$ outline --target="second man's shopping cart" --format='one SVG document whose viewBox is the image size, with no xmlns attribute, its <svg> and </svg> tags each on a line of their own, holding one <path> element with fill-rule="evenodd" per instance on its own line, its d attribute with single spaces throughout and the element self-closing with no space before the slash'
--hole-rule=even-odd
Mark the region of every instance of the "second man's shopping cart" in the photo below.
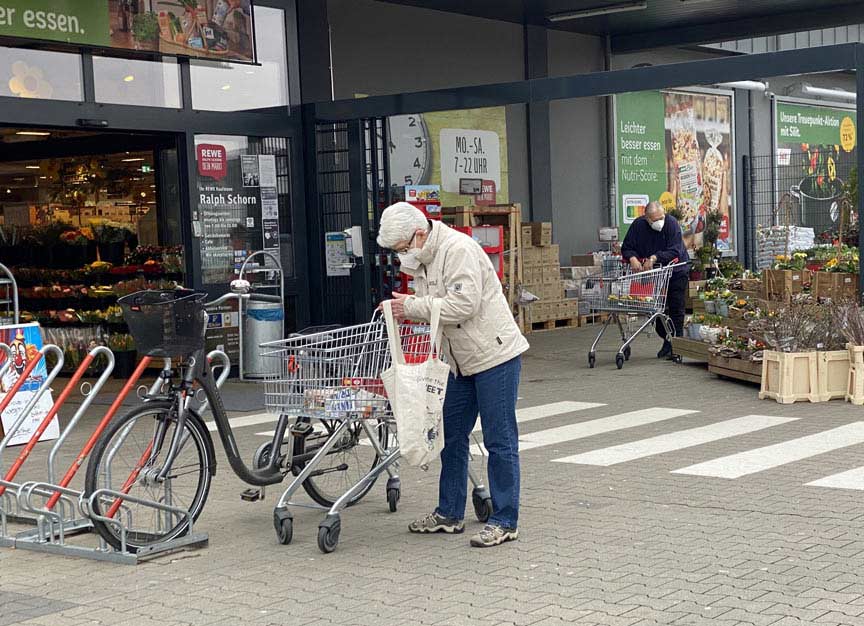
<svg viewBox="0 0 864 626">
<path fill-rule="evenodd" d="M 665 327 L 668 336 L 674 336 L 671 321 L 665 313 L 668 285 L 674 268 L 687 264 L 678 262 L 641 272 L 634 272 L 630 266 L 618 259 L 605 262 L 601 273 L 584 278 L 581 282 L 581 299 L 587 302 L 591 313 L 604 313 L 608 315 L 592 345 L 588 357 L 589 368 L 594 368 L 596 361 L 596 348 L 606 330 L 614 320 L 617 325 L 623 342 L 616 353 L 615 362 L 619 370 L 630 357 L 632 342 L 639 334 L 657 320 Z M 626 320 L 631 316 L 646 317 L 645 321 L 629 338 L 621 319 L 622 314 Z"/>
</svg>

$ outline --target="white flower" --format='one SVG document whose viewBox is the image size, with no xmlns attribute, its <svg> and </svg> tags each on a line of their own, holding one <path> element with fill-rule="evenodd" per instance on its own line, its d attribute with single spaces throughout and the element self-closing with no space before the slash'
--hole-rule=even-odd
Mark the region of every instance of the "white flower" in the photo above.
<svg viewBox="0 0 864 626">
<path fill-rule="evenodd" d="M 12 71 L 13 75 L 8 84 L 10 90 L 13 94 L 23 98 L 41 98 L 46 99 L 51 97 L 53 93 L 53 87 L 44 77 L 43 71 L 38 67 L 29 65 L 23 61 L 17 61 L 12 66 Z"/>
</svg>

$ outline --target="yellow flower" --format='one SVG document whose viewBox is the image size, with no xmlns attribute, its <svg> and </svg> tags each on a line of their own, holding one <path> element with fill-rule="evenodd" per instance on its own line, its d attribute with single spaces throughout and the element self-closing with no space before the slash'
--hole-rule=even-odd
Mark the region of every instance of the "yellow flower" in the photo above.
<svg viewBox="0 0 864 626">
<path fill-rule="evenodd" d="M 832 268 L 837 266 L 838 262 L 836 258 L 835 259 L 831 259 L 826 263 L 826 267 Z"/>
</svg>

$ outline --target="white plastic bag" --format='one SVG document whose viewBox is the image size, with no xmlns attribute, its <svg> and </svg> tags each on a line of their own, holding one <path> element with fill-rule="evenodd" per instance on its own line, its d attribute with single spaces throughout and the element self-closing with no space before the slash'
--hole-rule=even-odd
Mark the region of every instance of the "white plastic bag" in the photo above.
<svg viewBox="0 0 864 626">
<path fill-rule="evenodd" d="M 440 317 L 440 304 L 437 300 L 433 303 L 430 330 L 430 355 L 423 363 L 406 363 L 402 347 L 400 334 L 389 301 L 384 303 L 384 315 L 387 326 L 388 339 L 392 362 L 391 367 L 380 374 L 395 418 L 401 456 L 408 464 L 418 467 L 426 467 L 439 456 L 444 444 L 443 431 L 443 407 L 450 367 L 440 361 L 441 342 Z"/>
</svg>

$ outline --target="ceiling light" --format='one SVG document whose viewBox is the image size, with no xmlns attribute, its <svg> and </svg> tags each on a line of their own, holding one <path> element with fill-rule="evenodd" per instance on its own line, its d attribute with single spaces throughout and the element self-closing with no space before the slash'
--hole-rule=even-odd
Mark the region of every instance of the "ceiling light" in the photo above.
<svg viewBox="0 0 864 626">
<path fill-rule="evenodd" d="M 11 192 L 12 194 L 11 189 L 7 188 L 6 192 L 7 194 L 11 194 Z"/>
<path fill-rule="evenodd" d="M 227 85 L 224 85 L 220 88 L 224 91 L 227 91 L 231 89 L 231 85 L 229 84 L 225 84 Z"/>
<path fill-rule="evenodd" d="M 39 170 L 41 166 L 37 165 L 28 165 L 24 167 L 26 168 L 24 169 L 32 169 Z"/>
<path fill-rule="evenodd" d="M 49 136 L 52 134 L 50 132 L 40 131 L 17 131 L 15 135 L 24 136 L 36 136 L 40 137 Z"/>
<path fill-rule="evenodd" d="M 551 22 L 557 22 L 603 15 L 639 10 L 643 10 L 647 8 L 647 0 L 641 0 L 633 2 L 627 2 L 616 4 L 596 7 L 573 11 L 554 14 L 547 16 L 547 20 Z"/>
<path fill-rule="evenodd" d="M 843 100 L 854 102 L 857 100 L 856 93 L 847 91 L 840 89 L 834 89 L 817 87 L 804 83 L 801 87 L 801 91 L 805 95 L 824 98 L 828 99 Z"/>
<path fill-rule="evenodd" d="M 734 89 L 738 89 L 762 92 L 766 92 L 769 86 L 768 83 L 759 81 L 731 81 L 733 82 L 719 83 L 717 86 Z"/>
<path fill-rule="evenodd" d="M 123 79 L 124 82 L 133 82 L 135 79 L 134 75 L 130 75 L 132 74 L 125 76 Z"/>
<path fill-rule="evenodd" d="M 47 176 L 40 176 L 39 179 L 42 180 L 47 180 Z"/>
<path fill-rule="evenodd" d="M 122 162 L 127 163 L 138 162 L 142 162 L 146 159 L 142 158 L 126 158 L 128 159 L 123 159 Z"/>
</svg>

